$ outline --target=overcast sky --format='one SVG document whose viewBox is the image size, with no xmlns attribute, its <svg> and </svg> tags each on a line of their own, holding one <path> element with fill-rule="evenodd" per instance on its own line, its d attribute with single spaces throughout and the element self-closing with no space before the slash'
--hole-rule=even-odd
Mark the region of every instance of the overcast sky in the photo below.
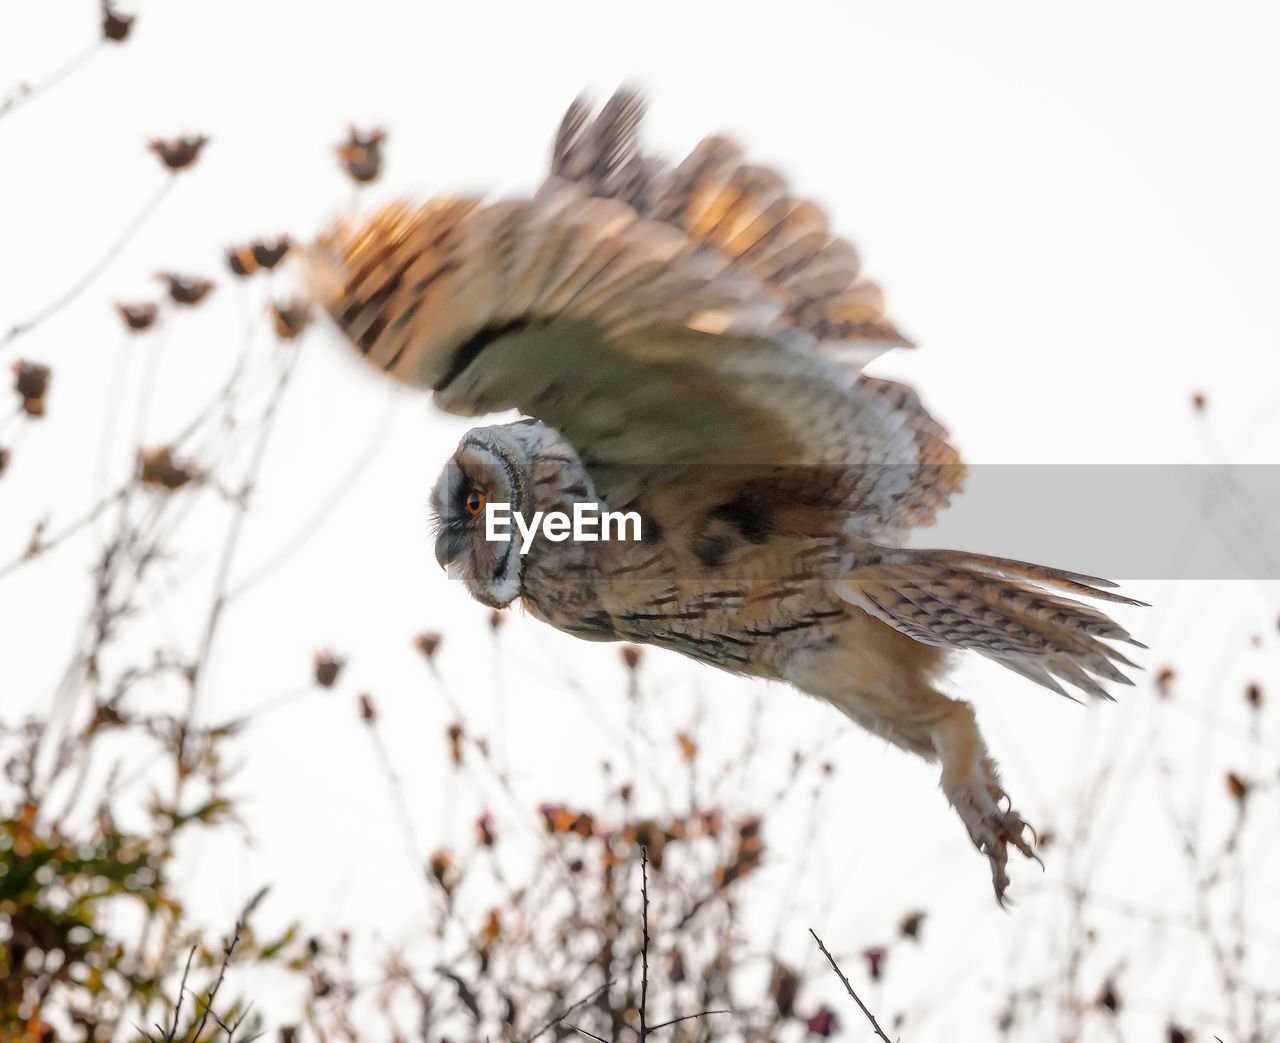
<svg viewBox="0 0 1280 1043">
<path fill-rule="evenodd" d="M 267 303 L 264 284 L 231 284 L 222 250 L 258 235 L 307 238 L 356 199 L 332 152 L 350 123 L 388 129 L 386 174 L 357 203 L 471 188 L 521 193 L 539 183 L 558 118 L 576 93 L 638 83 L 652 101 L 643 137 L 654 150 L 681 157 L 704 133 L 727 130 L 825 206 L 886 292 L 890 316 L 921 347 L 881 358 L 872 372 L 913 382 L 971 463 L 1280 463 L 1280 149 L 1278 138 L 1280 8 L 1271 3 L 645 3 L 351 3 L 138 0 L 136 34 L 0 121 L 0 328 L 30 316 L 91 267 L 167 177 L 143 145 L 151 137 L 204 132 L 212 141 L 109 268 L 71 305 L 3 353 L 49 363 L 55 372 L 46 421 L 25 431 L 0 408 L 0 442 L 16 449 L 0 488 L 0 564 L 20 554 L 36 517 L 71 518 L 129 468 L 129 421 L 99 453 L 105 415 L 134 401 L 142 374 L 159 367 L 143 438 L 164 442 L 225 371 Z M 425 528 L 426 493 L 468 422 L 435 414 L 426 399 L 390 388 L 324 326 L 310 331 L 233 571 L 243 577 L 287 543 L 371 444 L 373 458 L 309 544 L 237 604 L 218 640 L 204 714 L 239 714 L 306 681 L 309 654 L 324 643 L 353 655 L 346 698 L 305 699 L 261 720 L 241 747 L 255 846 L 217 845 L 189 867 L 197 904 L 213 924 L 300 857 L 313 867 L 268 912 L 284 922 L 304 903 L 323 926 L 359 923 L 394 941 L 406 931 L 384 898 L 414 884 L 348 696 L 363 688 L 377 693 L 405 785 L 421 796 L 422 836 L 466 825 L 434 821 L 445 776 L 439 737 L 450 712 L 431 696 L 408 640 L 417 630 L 443 630 L 445 674 L 502 671 L 500 706 L 487 691 L 472 709 L 480 723 L 501 719 L 516 776 L 533 801 L 594 785 L 599 721 L 563 690 L 566 673 L 591 683 L 601 721 L 624 722 L 617 651 L 575 642 L 513 612 L 495 667 L 485 612 L 436 568 Z M 944 937 L 1010 930 L 989 905 L 986 870 L 946 808 L 931 771 L 850 728 L 831 749 L 840 771 L 830 847 L 812 887 L 842 893 L 827 930 L 853 949 L 881 928 L 855 896 L 895 888 L 902 902 L 936 906 Z M 1014 798 L 1033 822 L 1055 815 L 1156 711 L 1149 683 L 1108 706 L 1075 707 L 987 664 L 964 664 L 954 688 L 974 701 Z M 1231 730 L 1238 708 L 1217 698 L 1253 678 L 1276 678 L 1277 584 L 1142 582 L 1128 588 L 1155 607 L 1123 619 L 1152 649 L 1146 664 L 1175 660 L 1203 720 Z M 90 541 L 63 560 L 26 567 L 0 585 L 0 700 L 39 706 L 64 664 L 94 547 Z M 784 767 L 792 749 L 832 730 L 834 711 L 780 688 L 731 679 L 667 655 L 651 657 L 653 687 L 680 716 L 698 705 L 727 729 L 762 694 Z M 43 79 L 96 37 L 95 1 L 7 5 L 0 45 L 0 90 Z M 166 317 L 165 341 L 152 356 L 122 336 L 109 302 L 158 297 L 160 268 L 211 276 L 220 282 L 204 313 Z M 158 595 L 162 632 L 189 652 L 197 633 L 188 594 Z M 1147 837 L 1101 869 L 1122 895 L 1156 849 Z M 1216 800 L 1219 756 L 1177 726 Z M 189 536 L 192 568 L 210 568 L 214 528 Z M 1052 859 L 1045 878 L 1020 866 L 1013 886 L 1057 887 Z M 121 354 L 133 352 L 118 402 L 105 400 Z M 1247 511 L 1217 531 L 1246 540 Z M 1189 407 L 1193 392 L 1208 398 L 1203 417 Z"/>
</svg>

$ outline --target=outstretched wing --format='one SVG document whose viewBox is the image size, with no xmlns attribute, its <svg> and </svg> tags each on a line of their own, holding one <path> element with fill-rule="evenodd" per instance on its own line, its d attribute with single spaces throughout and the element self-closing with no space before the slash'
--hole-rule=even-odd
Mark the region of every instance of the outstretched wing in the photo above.
<svg viewBox="0 0 1280 1043">
<path fill-rule="evenodd" d="M 320 292 L 334 320 L 369 361 L 409 384 L 432 388 L 442 409 L 467 416 L 515 408 L 561 431 L 613 506 L 648 498 L 704 510 L 746 480 L 771 481 L 815 507 L 834 508 L 864 534 L 885 539 L 911 525 L 927 523 L 961 481 L 962 467 L 941 430 L 907 388 L 861 376 L 858 362 L 889 345 L 906 343 L 881 314 L 878 291 L 860 276 L 853 248 L 828 234 L 817 207 L 787 195 L 778 175 L 739 163 L 737 149 L 723 139 L 709 138 L 674 170 L 641 155 L 635 141 L 640 103 L 624 92 L 592 121 L 576 102 L 557 138 L 552 177 L 532 199 L 483 204 L 479 199 L 439 199 L 424 206 L 390 205 L 362 223 L 339 222 L 311 254 Z M 796 468 L 820 468 L 824 481 L 798 480 Z"/>
<path fill-rule="evenodd" d="M 784 179 L 772 168 L 746 163 L 740 146 L 723 136 L 708 136 L 675 168 L 643 153 L 637 140 L 644 104 L 636 93 L 621 89 L 593 120 L 586 101 L 577 99 L 565 115 L 555 141 L 551 174 L 539 195 L 553 194 L 567 182 L 595 197 L 620 199 L 642 216 L 680 229 L 688 244 L 710 250 L 736 269 L 752 273 L 781 307 L 781 323 L 812 335 L 822 351 L 839 345 L 841 358 L 861 365 L 888 348 L 912 346 L 884 315 L 883 295 L 878 286 L 862 274 L 859 254 L 850 242 L 829 232 L 827 215 L 814 202 L 791 194 Z"/>
</svg>

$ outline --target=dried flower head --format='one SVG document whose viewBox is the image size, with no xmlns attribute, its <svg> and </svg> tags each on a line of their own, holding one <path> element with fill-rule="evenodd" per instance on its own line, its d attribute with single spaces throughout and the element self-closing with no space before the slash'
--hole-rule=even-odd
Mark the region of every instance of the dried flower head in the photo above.
<svg viewBox="0 0 1280 1043">
<path fill-rule="evenodd" d="M 810 1034 L 823 1038 L 829 1038 L 837 1034 L 840 1028 L 840 1022 L 835 1013 L 825 1006 L 807 1020 L 807 1027 Z"/>
<path fill-rule="evenodd" d="M 173 456 L 169 447 L 160 447 L 148 450 L 144 449 L 139 451 L 139 478 L 145 484 L 156 486 L 172 491 L 182 487 L 202 474 L 200 468 L 189 461 L 180 461 Z"/>
<path fill-rule="evenodd" d="M 316 683 L 322 688 L 332 688 L 336 682 L 346 661 L 336 657 L 328 650 L 322 650 L 315 653 L 314 660 L 314 675 Z"/>
<path fill-rule="evenodd" d="M 477 820 L 476 824 L 477 840 L 480 845 L 486 847 L 492 847 L 496 842 L 497 837 L 493 817 L 487 810 Z"/>
<path fill-rule="evenodd" d="M 918 940 L 923 923 L 927 913 L 917 910 L 906 914 L 901 921 L 899 927 L 900 934 L 904 937 Z"/>
<path fill-rule="evenodd" d="M 451 761 L 456 765 L 461 764 L 462 758 L 462 741 L 464 737 L 464 729 L 460 723 L 454 722 L 447 728 L 446 735 L 448 741 Z"/>
<path fill-rule="evenodd" d="M 1176 672 L 1170 666 L 1164 666 L 1159 669 L 1155 676 L 1154 681 L 1158 694 L 1163 697 L 1168 697 L 1171 693 L 1173 683 L 1176 677 Z"/>
<path fill-rule="evenodd" d="M 494 609 L 490 612 L 488 621 L 491 631 L 496 633 L 505 622 L 506 618 L 504 610 Z"/>
<path fill-rule="evenodd" d="M 291 243 L 288 237 L 282 236 L 270 241 L 263 239 L 255 240 L 249 247 L 253 259 L 259 267 L 265 270 L 271 270 L 282 260 L 290 249 Z"/>
<path fill-rule="evenodd" d="M 638 666 L 641 660 L 641 650 L 638 646 L 630 645 L 624 645 L 620 651 L 622 660 L 626 668 L 630 670 L 635 670 Z"/>
<path fill-rule="evenodd" d="M 1228 772 L 1226 778 L 1228 792 L 1242 807 L 1251 789 L 1251 783 L 1245 778 L 1235 772 Z"/>
<path fill-rule="evenodd" d="M 241 278 L 249 276 L 258 270 L 259 266 L 253 255 L 252 245 L 238 248 L 229 248 L 226 252 L 227 265 L 233 275 Z"/>
<path fill-rule="evenodd" d="M 157 304 L 150 302 L 145 302 L 134 304 L 125 304 L 117 302 L 115 306 L 128 330 L 136 332 L 145 331 L 154 325 L 158 312 Z"/>
<path fill-rule="evenodd" d="M 47 366 L 20 359 L 14 362 L 11 368 L 15 376 L 14 389 L 22 399 L 22 408 L 27 415 L 34 417 L 44 416 L 45 398 L 51 377 L 51 369 Z"/>
<path fill-rule="evenodd" d="M 424 632 L 414 637 L 414 647 L 428 660 L 432 659 L 441 642 L 441 635 L 434 632 Z"/>
<path fill-rule="evenodd" d="M 336 150 L 349 176 L 359 183 L 366 183 L 374 181 L 380 173 L 382 162 L 382 146 L 386 137 L 385 133 L 381 128 L 377 128 L 366 134 L 359 132 L 353 125 L 349 130 L 349 136 L 346 142 L 338 146 Z"/>
<path fill-rule="evenodd" d="M 794 1008 L 800 985 L 799 977 L 792 971 L 781 963 L 775 963 L 770 982 L 770 994 L 773 999 L 779 1015 L 784 1018 L 790 1018 L 794 1013 Z"/>
<path fill-rule="evenodd" d="M 456 873 L 452 854 L 448 849 L 442 848 L 436 851 L 430 856 L 429 865 L 431 875 L 447 894 L 451 894 L 456 882 Z"/>
<path fill-rule="evenodd" d="M 373 724 L 376 720 L 376 708 L 371 696 L 365 692 L 359 695 L 359 705 L 361 717 L 363 721 L 369 724 Z"/>
<path fill-rule="evenodd" d="M 199 304 L 213 289 L 215 284 L 209 280 L 168 272 L 160 272 L 157 277 L 167 283 L 169 295 L 175 303 L 184 306 L 193 306 Z"/>
<path fill-rule="evenodd" d="M 151 139 L 147 147 L 158 156 L 167 169 L 173 171 L 182 170 L 195 162 L 200 152 L 209 139 L 204 134 L 167 139 Z"/>
<path fill-rule="evenodd" d="M 311 320 L 311 309 L 309 303 L 298 298 L 283 303 L 273 302 L 272 307 L 277 335 L 284 340 L 294 340 L 307 328 Z"/>
<path fill-rule="evenodd" d="M 1247 704 L 1254 709 L 1260 709 L 1263 704 L 1263 693 L 1260 685 L 1256 683 L 1251 683 L 1246 687 L 1245 697 Z"/>
<path fill-rule="evenodd" d="M 110 0 L 102 0 L 101 6 L 102 16 L 102 28 L 104 39 L 113 42 L 123 42 L 129 35 L 136 16 L 123 14 L 116 11 Z"/>
</svg>

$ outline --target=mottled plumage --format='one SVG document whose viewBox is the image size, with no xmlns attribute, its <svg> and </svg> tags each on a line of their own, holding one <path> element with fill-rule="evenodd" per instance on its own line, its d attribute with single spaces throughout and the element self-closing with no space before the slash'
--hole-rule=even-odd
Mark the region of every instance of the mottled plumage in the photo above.
<svg viewBox="0 0 1280 1043">
<path fill-rule="evenodd" d="M 882 350 L 909 344 L 884 315 L 882 293 L 863 275 L 855 248 L 830 232 L 820 207 L 792 194 L 776 171 L 744 163 L 740 149 L 726 138 L 708 137 L 674 168 L 642 152 L 636 137 L 643 108 L 635 94 L 622 90 L 595 117 L 581 100 L 570 107 L 554 143 L 551 175 L 531 199 L 440 198 L 422 206 L 397 204 L 330 229 L 310 255 L 318 294 L 337 324 L 368 360 L 406 383 L 432 389 L 441 408 L 466 416 L 515 408 L 533 419 L 469 432 L 436 487 L 437 557 L 457 570 L 475 598 L 498 607 L 517 601 L 554 626 L 587 639 L 653 643 L 734 672 L 789 681 L 902 747 L 942 762 L 942 787 L 991 867 L 997 897 L 1004 897 L 1008 845 L 1033 857 L 1027 825 L 1008 805 L 969 708 L 936 690 L 948 649 L 971 649 L 1061 693 L 1061 681 L 1105 698 L 1101 681 L 1128 683 L 1115 664 L 1128 662 L 1108 641 L 1134 641 L 1106 616 L 1066 595 L 1134 604 L 1092 577 L 966 552 L 901 549 L 907 531 L 930 523 L 964 481 L 959 456 L 911 389 L 860 372 Z M 639 542 L 555 542 L 538 535 L 527 555 L 484 535 L 484 503 L 506 502 L 525 517 L 582 503 L 641 514 L 644 536 Z"/>
</svg>

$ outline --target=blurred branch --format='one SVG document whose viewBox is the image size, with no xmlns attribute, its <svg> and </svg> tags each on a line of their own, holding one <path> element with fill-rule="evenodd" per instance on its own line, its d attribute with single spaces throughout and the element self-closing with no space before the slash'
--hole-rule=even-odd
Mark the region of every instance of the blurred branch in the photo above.
<svg viewBox="0 0 1280 1043">
<path fill-rule="evenodd" d="M 0 102 L 0 120 L 36 98 L 87 64 L 103 47 L 104 39 L 100 37 L 56 70 L 35 84 L 20 83 L 9 91 Z"/>
<path fill-rule="evenodd" d="M 2 350 L 68 305 L 99 277 L 155 211 L 172 188 L 175 179 L 168 177 L 159 188 L 146 202 L 120 235 L 90 269 L 65 292 L 29 318 L 14 324 L 0 340 L 0 350 Z"/>
</svg>

